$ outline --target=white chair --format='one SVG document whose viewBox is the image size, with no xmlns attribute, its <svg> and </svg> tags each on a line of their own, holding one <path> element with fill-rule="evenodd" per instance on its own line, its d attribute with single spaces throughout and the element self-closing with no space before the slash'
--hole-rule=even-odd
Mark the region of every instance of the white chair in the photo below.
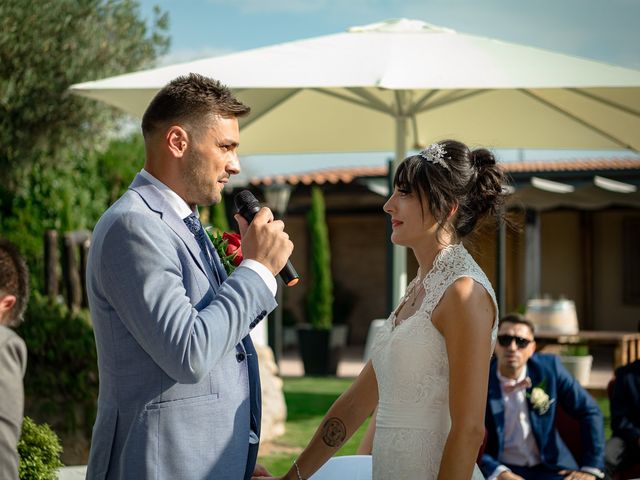
<svg viewBox="0 0 640 480">
<path fill-rule="evenodd" d="M 308 480 L 371 480 L 372 476 L 372 457 L 369 455 L 348 455 L 344 456 L 333 457 L 314 474 Z"/>
<path fill-rule="evenodd" d="M 87 466 L 65 466 L 58 469 L 58 480 L 83 480 L 86 478 Z"/>
<path fill-rule="evenodd" d="M 375 319 L 371 321 L 371 322 L 369 327 L 364 349 L 363 356 L 363 360 L 366 364 L 370 358 L 372 345 L 380 329 L 384 326 L 386 319 Z"/>
</svg>

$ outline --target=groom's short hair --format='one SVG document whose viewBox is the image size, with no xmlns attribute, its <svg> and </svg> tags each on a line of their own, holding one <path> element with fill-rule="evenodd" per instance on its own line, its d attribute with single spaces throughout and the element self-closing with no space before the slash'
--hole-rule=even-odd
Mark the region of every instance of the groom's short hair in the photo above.
<svg viewBox="0 0 640 480">
<path fill-rule="evenodd" d="M 528 319 L 524 316 L 518 313 L 512 313 L 505 316 L 500 319 L 499 326 L 501 326 L 505 323 L 518 324 L 526 325 L 530 330 L 533 336 L 535 337 L 535 327 L 532 321 Z"/>
<path fill-rule="evenodd" d="M 230 89 L 217 80 L 194 73 L 188 75 L 177 77 L 162 88 L 151 101 L 142 118 L 142 131 L 145 138 L 153 133 L 158 129 L 164 129 L 170 124 L 176 123 L 197 130 L 209 121 L 213 121 L 217 117 L 229 118 L 245 116 L 250 112 L 250 108 L 237 99 Z"/>
</svg>

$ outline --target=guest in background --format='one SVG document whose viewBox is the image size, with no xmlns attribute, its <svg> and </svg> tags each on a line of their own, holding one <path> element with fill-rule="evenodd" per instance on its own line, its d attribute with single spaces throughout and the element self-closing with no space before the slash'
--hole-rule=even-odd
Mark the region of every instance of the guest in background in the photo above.
<svg viewBox="0 0 640 480">
<path fill-rule="evenodd" d="M 480 465 L 484 475 L 490 480 L 525 480 L 586 479 L 604 478 L 604 439 L 603 416 L 596 402 L 562 366 L 557 355 L 535 354 L 534 328 L 532 323 L 520 315 L 512 314 L 501 319 L 495 351 L 496 358 L 492 362 L 490 368 L 488 398 L 485 419 L 488 436 L 487 443 Z M 555 427 L 558 406 L 580 422 L 583 453 L 583 458 L 575 460 Z"/>
<path fill-rule="evenodd" d="M 15 327 L 21 322 L 27 305 L 29 280 L 27 266 L 14 245 L 5 239 L 0 239 L 0 478 L 4 480 L 17 480 L 19 459 L 17 445 L 20 435 L 23 416 L 24 400 L 23 378 L 26 370 L 27 352 L 25 344 L 21 338 L 8 327 Z"/>
<path fill-rule="evenodd" d="M 623 469 L 635 463 L 640 463 L 640 359 L 618 368 L 615 373 L 615 381 L 610 404 L 611 418 L 612 438 L 607 442 L 605 450 L 605 458 L 608 472 L 611 473 L 617 469 Z"/>
</svg>

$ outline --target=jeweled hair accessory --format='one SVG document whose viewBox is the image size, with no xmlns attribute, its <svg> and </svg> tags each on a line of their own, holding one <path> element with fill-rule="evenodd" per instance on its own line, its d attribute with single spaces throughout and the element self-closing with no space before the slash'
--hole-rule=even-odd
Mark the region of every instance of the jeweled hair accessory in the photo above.
<svg viewBox="0 0 640 480">
<path fill-rule="evenodd" d="M 419 153 L 420 156 L 426 160 L 432 163 L 440 165 L 449 171 L 449 165 L 444 161 L 446 152 L 444 148 L 440 143 L 434 143 Z"/>
</svg>

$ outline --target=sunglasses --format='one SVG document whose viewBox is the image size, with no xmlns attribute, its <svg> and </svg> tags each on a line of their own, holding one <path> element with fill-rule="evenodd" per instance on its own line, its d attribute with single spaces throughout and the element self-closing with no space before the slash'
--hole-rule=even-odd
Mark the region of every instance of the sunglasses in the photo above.
<svg viewBox="0 0 640 480">
<path fill-rule="evenodd" d="M 524 349 L 533 341 L 522 337 L 509 335 L 498 335 L 497 339 L 499 344 L 503 347 L 509 347 L 514 340 L 518 349 Z"/>
</svg>

